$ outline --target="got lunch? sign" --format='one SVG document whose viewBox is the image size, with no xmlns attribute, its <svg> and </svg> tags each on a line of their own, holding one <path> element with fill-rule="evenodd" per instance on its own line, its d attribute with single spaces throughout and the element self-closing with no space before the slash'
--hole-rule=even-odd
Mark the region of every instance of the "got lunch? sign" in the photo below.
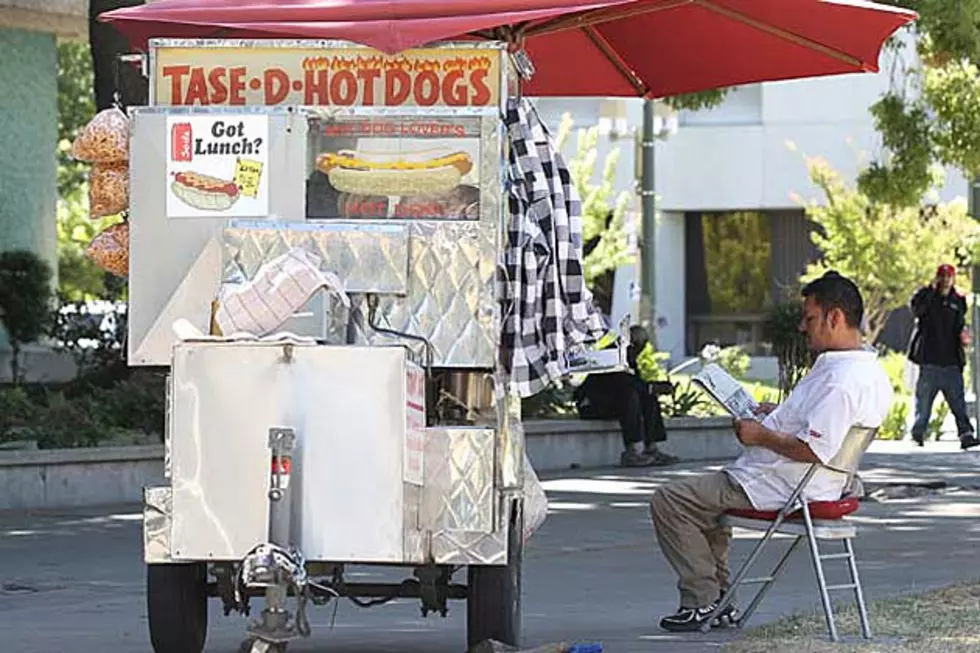
<svg viewBox="0 0 980 653">
<path fill-rule="evenodd" d="M 269 212 L 268 166 L 269 134 L 268 117 L 259 115 L 222 115 L 218 116 L 169 116 L 167 120 L 167 175 L 166 214 L 168 218 L 222 217 L 266 217 Z"/>
</svg>

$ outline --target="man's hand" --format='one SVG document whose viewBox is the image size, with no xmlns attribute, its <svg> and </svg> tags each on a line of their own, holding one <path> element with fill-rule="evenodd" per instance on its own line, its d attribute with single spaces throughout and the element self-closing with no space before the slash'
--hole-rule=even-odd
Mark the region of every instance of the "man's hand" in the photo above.
<svg viewBox="0 0 980 653">
<path fill-rule="evenodd" d="M 757 421 L 750 419 L 735 420 L 735 432 L 738 439 L 743 445 L 749 447 L 753 446 L 765 448 L 785 457 L 798 462 L 813 463 L 820 461 L 807 444 L 795 437 L 775 432 L 767 428 Z"/>
<path fill-rule="evenodd" d="M 766 435 L 770 431 L 759 422 L 751 419 L 735 420 L 735 432 L 738 439 L 744 446 L 762 446 Z"/>
<path fill-rule="evenodd" d="M 778 407 L 777 404 L 769 402 L 761 402 L 753 411 L 755 415 L 760 417 L 768 415 L 774 411 Z"/>
</svg>

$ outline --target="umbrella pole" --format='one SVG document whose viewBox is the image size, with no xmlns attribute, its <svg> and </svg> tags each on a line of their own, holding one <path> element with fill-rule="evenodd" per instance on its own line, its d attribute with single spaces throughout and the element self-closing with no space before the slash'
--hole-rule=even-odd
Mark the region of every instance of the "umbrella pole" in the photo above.
<svg viewBox="0 0 980 653">
<path fill-rule="evenodd" d="M 653 345 L 656 348 L 656 294 L 655 285 L 656 279 L 655 258 L 656 236 L 656 204 L 654 167 L 655 163 L 655 140 L 654 101 L 646 98 L 644 105 L 641 147 L 641 181 L 640 188 L 642 219 L 641 274 L 640 286 L 641 290 L 640 323 L 646 326 Z"/>
</svg>

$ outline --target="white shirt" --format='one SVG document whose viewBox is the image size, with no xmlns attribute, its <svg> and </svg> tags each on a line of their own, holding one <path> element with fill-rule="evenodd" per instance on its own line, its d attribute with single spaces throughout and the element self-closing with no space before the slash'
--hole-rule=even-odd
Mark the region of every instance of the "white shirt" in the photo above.
<svg viewBox="0 0 980 653">
<path fill-rule="evenodd" d="M 826 463 L 835 456 L 852 426 L 879 427 L 889 411 L 893 397 L 892 384 L 873 349 L 824 352 L 818 357 L 810 373 L 803 378 L 783 403 L 765 418 L 762 424 L 771 430 L 804 441 L 822 462 Z M 768 449 L 752 446 L 724 469 L 744 490 L 755 508 L 759 510 L 773 510 L 783 506 L 809 467 L 809 463 L 796 462 Z M 811 478 L 804 495 L 808 501 L 834 501 L 840 499 L 847 479 L 844 475 L 821 468 Z"/>
</svg>

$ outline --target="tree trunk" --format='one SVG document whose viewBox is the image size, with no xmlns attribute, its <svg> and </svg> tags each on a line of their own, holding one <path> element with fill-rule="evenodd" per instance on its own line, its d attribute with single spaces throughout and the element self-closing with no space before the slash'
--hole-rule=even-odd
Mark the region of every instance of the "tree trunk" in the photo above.
<svg viewBox="0 0 980 653">
<path fill-rule="evenodd" d="M 120 63 L 117 74 L 116 55 L 134 52 L 125 36 L 113 26 L 96 20 L 99 15 L 111 10 L 145 4 L 143 0 L 89 0 L 89 39 L 93 62 L 96 109 L 100 111 L 113 106 L 114 92 L 119 91 L 123 106 L 144 105 L 148 103 L 148 81 L 143 77 L 139 67 L 133 64 Z"/>
<path fill-rule="evenodd" d="M 16 386 L 20 385 L 20 377 L 21 373 L 20 368 L 20 359 L 21 349 L 20 344 L 15 341 L 11 341 L 11 362 L 10 360 L 11 378 L 12 384 Z"/>
</svg>

